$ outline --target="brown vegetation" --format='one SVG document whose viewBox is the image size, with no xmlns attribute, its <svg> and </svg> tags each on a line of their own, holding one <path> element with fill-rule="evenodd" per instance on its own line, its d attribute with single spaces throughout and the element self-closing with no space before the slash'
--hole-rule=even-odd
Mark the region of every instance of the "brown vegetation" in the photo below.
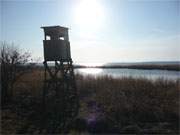
<svg viewBox="0 0 180 135">
<path fill-rule="evenodd" d="M 179 109 L 180 85 L 179 80 L 174 82 L 161 79 L 154 81 L 143 78 L 138 79 L 128 78 L 124 78 L 114 79 L 110 77 L 100 77 L 96 78 L 92 77 L 84 77 L 80 76 L 79 82 L 84 82 L 82 83 L 78 83 L 79 87 L 80 97 L 86 96 L 82 100 L 82 104 L 87 103 L 87 104 L 91 103 L 98 108 L 97 114 L 100 110 L 101 114 L 99 119 L 107 124 L 105 129 L 108 131 L 114 129 L 115 133 L 119 132 L 126 133 L 128 132 L 133 133 L 141 132 L 146 133 L 175 133 L 178 131 L 180 114 L 179 116 Z M 106 128 L 110 125 L 112 126 L 110 129 Z M 90 94 L 92 98 L 87 98 Z"/>
<path fill-rule="evenodd" d="M 81 106 L 78 118 L 77 118 L 69 129 L 69 133 L 141 133 L 166 133 L 173 134 L 179 132 L 179 119 L 180 117 L 179 112 L 180 80 L 172 81 L 161 79 L 154 81 L 142 78 L 138 79 L 128 78 L 120 78 L 116 79 L 107 76 L 101 77 L 84 76 L 77 74 L 76 79 Z M 14 96 L 13 102 L 6 105 L 6 107 L 2 108 L 2 129 L 1 133 L 7 134 L 8 133 L 36 133 L 34 134 L 43 133 L 52 133 L 49 129 L 41 126 L 41 116 L 42 114 L 40 110 L 41 106 L 41 101 L 43 82 L 43 70 L 35 70 L 32 72 L 24 75 L 15 83 Z"/>
<path fill-rule="evenodd" d="M 30 57 L 30 53 L 28 52 L 23 52 L 16 46 L 12 43 L 13 44 L 10 44 L 6 42 L 0 42 L 0 76 L 1 74 L 0 78 L 2 90 L 1 95 L 2 93 L 2 100 L 1 100 L 3 104 L 9 100 L 11 100 L 12 96 L 12 92 L 13 90 L 14 84 L 21 75 L 24 74 L 27 69 L 27 67 L 25 70 L 24 66 L 28 62 Z"/>
</svg>

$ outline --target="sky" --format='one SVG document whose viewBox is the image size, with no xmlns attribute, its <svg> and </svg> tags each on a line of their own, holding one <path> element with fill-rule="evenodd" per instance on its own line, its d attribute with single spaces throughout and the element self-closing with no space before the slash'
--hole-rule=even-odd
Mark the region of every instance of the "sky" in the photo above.
<svg viewBox="0 0 180 135">
<path fill-rule="evenodd" d="M 33 58 L 43 60 L 43 41 L 44 35 L 43 30 L 39 27 L 46 26 L 57 25 L 64 26 L 69 28 L 69 35 L 71 47 L 72 58 L 75 63 L 95 63 L 118 62 L 131 62 L 154 61 L 180 61 L 180 0 L 1 0 L 0 3 L 0 32 L 0 41 L 4 41 L 15 44 L 27 51 L 31 52 Z"/>
</svg>

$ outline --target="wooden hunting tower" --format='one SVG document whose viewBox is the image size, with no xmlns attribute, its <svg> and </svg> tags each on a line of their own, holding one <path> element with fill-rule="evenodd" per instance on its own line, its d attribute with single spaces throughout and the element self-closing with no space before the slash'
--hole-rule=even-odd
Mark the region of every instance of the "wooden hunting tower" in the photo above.
<svg viewBox="0 0 180 135">
<path fill-rule="evenodd" d="M 40 27 L 44 29 L 44 42 L 43 40 L 44 46 L 44 59 L 47 61 L 57 61 L 55 60 L 67 61 L 71 60 L 70 47 L 68 32 L 68 28 L 57 26 L 51 26 L 47 27 Z"/>
<path fill-rule="evenodd" d="M 45 77 L 44 81 L 43 102 L 47 113 L 49 111 L 56 114 L 56 115 L 55 119 L 60 121 L 61 127 L 63 128 L 68 125 L 75 116 L 77 115 L 79 106 L 78 97 L 76 89 L 76 86 L 74 74 L 72 62 L 70 50 L 70 45 L 68 32 L 68 28 L 59 26 L 48 26 L 44 27 L 40 27 L 44 29 L 44 38 L 43 42 L 44 52 L 44 62 L 45 72 L 44 77 Z"/>
</svg>

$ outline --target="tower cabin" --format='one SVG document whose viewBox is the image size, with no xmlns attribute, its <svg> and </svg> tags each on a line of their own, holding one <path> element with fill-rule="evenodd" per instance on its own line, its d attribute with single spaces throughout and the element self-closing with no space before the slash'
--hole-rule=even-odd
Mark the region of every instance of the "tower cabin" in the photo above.
<svg viewBox="0 0 180 135">
<path fill-rule="evenodd" d="M 59 26 L 45 26 L 40 28 L 44 29 L 44 38 L 43 42 L 44 52 L 44 60 L 47 61 L 57 61 L 66 62 L 71 61 L 70 46 L 69 38 L 68 33 L 68 28 Z"/>
</svg>

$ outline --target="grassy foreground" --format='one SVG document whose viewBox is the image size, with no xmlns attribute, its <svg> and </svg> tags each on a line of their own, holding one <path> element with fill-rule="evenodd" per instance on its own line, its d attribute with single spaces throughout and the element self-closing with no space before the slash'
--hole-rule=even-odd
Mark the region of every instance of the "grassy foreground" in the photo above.
<svg viewBox="0 0 180 135">
<path fill-rule="evenodd" d="M 80 109 L 78 117 L 72 123 L 69 133 L 73 134 L 104 133 L 108 134 L 117 133 L 157 133 L 179 134 L 179 123 L 180 115 L 179 111 L 180 103 L 180 80 L 174 81 L 170 81 L 162 79 L 152 81 L 142 78 L 138 79 L 128 78 L 122 78 L 116 79 L 106 76 L 102 77 L 84 76 L 77 74 L 76 76 L 76 80 L 80 101 Z M 60 133 L 60 131 L 53 132 L 48 128 L 42 128 L 39 120 L 41 115 L 40 111 L 43 82 L 43 72 L 40 70 L 35 70 L 31 73 L 27 73 L 19 79 L 15 85 L 13 101 L 1 108 L 1 134 L 18 134 L 22 133 L 37 134 Z"/>
</svg>

